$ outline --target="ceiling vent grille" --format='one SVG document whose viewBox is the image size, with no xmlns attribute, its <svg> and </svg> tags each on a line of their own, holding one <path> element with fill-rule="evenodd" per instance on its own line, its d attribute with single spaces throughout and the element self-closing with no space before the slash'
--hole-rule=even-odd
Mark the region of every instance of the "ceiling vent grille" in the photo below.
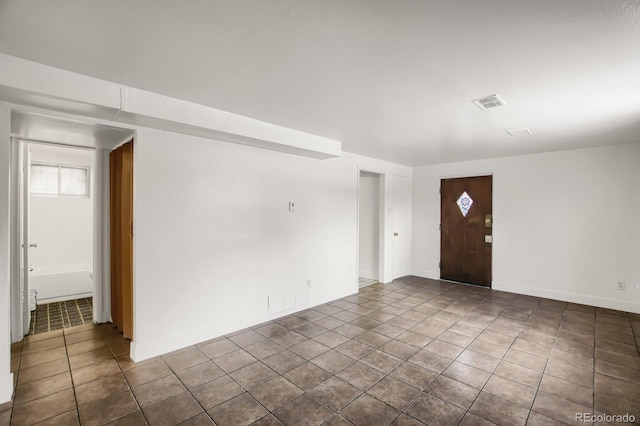
<svg viewBox="0 0 640 426">
<path fill-rule="evenodd" d="M 507 133 L 512 136 L 518 136 L 531 135 L 532 133 L 532 131 L 528 128 L 521 128 L 517 129 L 507 130 Z"/>
<path fill-rule="evenodd" d="M 472 99 L 472 103 L 479 107 L 480 109 L 484 110 L 488 109 L 507 105 L 505 101 L 496 94 L 492 95 L 477 99 L 473 100 Z"/>
</svg>

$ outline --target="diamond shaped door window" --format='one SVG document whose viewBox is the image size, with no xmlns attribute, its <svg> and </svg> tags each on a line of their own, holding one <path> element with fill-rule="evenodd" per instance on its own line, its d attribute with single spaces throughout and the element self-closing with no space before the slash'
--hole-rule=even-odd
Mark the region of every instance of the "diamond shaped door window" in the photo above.
<svg viewBox="0 0 640 426">
<path fill-rule="evenodd" d="M 467 214 L 473 203 L 473 201 L 466 191 L 465 191 L 458 199 L 456 203 L 460 209 L 460 210 L 465 218 Z"/>
</svg>

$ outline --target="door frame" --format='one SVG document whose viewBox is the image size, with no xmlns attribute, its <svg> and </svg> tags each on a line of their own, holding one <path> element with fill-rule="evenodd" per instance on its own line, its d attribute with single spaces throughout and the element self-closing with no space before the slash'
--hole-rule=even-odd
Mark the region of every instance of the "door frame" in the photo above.
<svg viewBox="0 0 640 426">
<path fill-rule="evenodd" d="M 83 146 L 17 137 L 10 135 L 11 154 L 10 175 L 10 284 L 10 305 L 11 309 L 9 326 L 12 344 L 25 338 L 21 331 L 23 324 L 21 314 L 23 309 L 16 309 L 21 304 L 20 283 L 20 240 L 18 178 L 21 168 L 19 162 L 19 140 L 35 143 L 42 143 L 82 149 L 91 149 L 95 150 L 94 165 L 91 182 L 91 189 L 94 195 L 93 226 L 93 323 L 103 323 L 111 321 L 110 302 L 110 249 L 109 224 L 110 220 L 109 199 L 109 152 L 138 135 L 135 128 L 110 121 L 82 117 L 59 111 L 8 103 L 10 112 L 17 111 L 24 113 L 41 114 L 60 119 L 77 121 L 90 125 L 104 125 L 128 130 L 132 133 L 114 146 L 101 146 L 97 140 L 95 146 Z"/>
<path fill-rule="evenodd" d="M 391 214 L 392 204 L 392 185 L 394 176 L 400 176 L 408 179 L 411 186 L 413 181 L 411 174 L 406 174 L 385 168 L 380 168 L 368 166 L 363 166 L 359 164 L 356 169 L 357 194 L 355 220 L 356 218 L 356 259 L 353 282 L 357 291 L 358 286 L 359 264 L 359 230 L 360 222 L 359 218 L 360 208 L 360 172 L 375 174 L 380 176 L 380 196 L 379 201 L 380 205 L 379 230 L 379 251 L 380 255 L 379 262 L 379 283 L 387 283 L 393 281 L 393 266 L 392 262 L 393 250 L 392 246 L 393 230 L 393 218 Z M 408 214 L 412 215 L 411 208 Z M 411 228 L 411 222 L 408 227 Z"/>
<path fill-rule="evenodd" d="M 12 200 L 11 209 L 16 219 L 16 227 L 18 235 L 13 244 L 17 254 L 26 249 L 21 246 L 20 235 L 24 235 L 28 212 L 21 208 L 27 191 L 21 191 L 23 181 L 20 177 L 22 167 L 20 163 L 23 146 L 27 147 L 36 144 L 94 151 L 94 157 L 92 171 L 90 179 L 90 189 L 93 199 L 93 236 L 93 257 L 92 261 L 93 279 L 92 295 L 93 299 L 93 323 L 103 322 L 104 315 L 103 300 L 102 250 L 103 246 L 102 235 L 102 204 L 103 174 L 100 150 L 95 148 L 11 137 L 12 151 L 17 152 L 12 157 L 12 174 L 17 180 L 11 185 L 15 187 L 15 196 Z M 24 336 L 24 324 L 27 320 L 29 299 L 28 288 L 23 288 L 21 277 L 21 256 L 17 255 L 12 262 L 14 265 L 13 270 L 17 275 L 12 274 L 11 282 L 12 324 L 12 343 L 21 340 Z"/>
<path fill-rule="evenodd" d="M 473 173 L 468 173 L 449 175 L 442 175 L 438 176 L 438 188 L 440 191 L 442 180 L 462 178 L 470 178 L 487 176 L 491 176 L 492 180 L 491 201 L 492 207 L 492 235 L 494 235 L 495 227 L 495 223 L 493 222 L 493 218 L 495 218 L 494 212 L 494 190 L 495 176 L 494 172 L 490 171 L 484 172 L 481 171 Z M 491 282 L 488 287 L 480 286 L 481 287 L 491 289 L 493 288 L 494 254 L 493 248 L 495 244 L 495 240 L 492 240 L 492 251 L 490 269 L 491 267 Z M 441 202 L 442 198 L 440 192 L 438 194 L 438 223 L 441 227 L 442 219 L 441 215 L 442 207 Z M 441 231 L 439 228 L 438 233 L 438 265 L 440 265 L 441 259 Z M 438 280 L 449 282 L 454 282 L 466 285 L 474 285 L 476 284 L 471 284 L 448 280 L 440 278 L 441 272 L 438 266 Z"/>
<path fill-rule="evenodd" d="M 112 280 L 112 284 L 110 291 L 111 308 L 113 324 L 117 329 L 123 333 L 123 337 L 133 341 L 133 169 L 134 138 L 109 152 L 109 162 L 110 166 L 109 179 L 110 186 L 109 195 L 109 211 L 115 213 L 110 215 L 110 238 L 111 242 L 110 251 L 111 258 L 110 267 L 111 277 L 117 276 L 117 280 Z M 116 312 L 112 311 L 115 304 Z"/>
</svg>

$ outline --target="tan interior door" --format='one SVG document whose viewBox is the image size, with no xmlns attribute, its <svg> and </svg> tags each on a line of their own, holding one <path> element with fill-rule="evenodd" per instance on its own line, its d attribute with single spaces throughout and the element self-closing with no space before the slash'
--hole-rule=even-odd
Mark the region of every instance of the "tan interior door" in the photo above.
<svg viewBox="0 0 640 426">
<path fill-rule="evenodd" d="M 480 176 L 467 178 L 441 179 L 441 229 L 440 272 L 441 278 L 461 282 L 487 286 L 491 286 L 492 274 L 492 176 Z"/>
<path fill-rule="evenodd" d="M 110 178 L 111 270 L 111 308 L 113 324 L 122 332 L 125 338 L 133 339 L 133 189 L 133 140 L 123 145 L 110 153 Z"/>
</svg>

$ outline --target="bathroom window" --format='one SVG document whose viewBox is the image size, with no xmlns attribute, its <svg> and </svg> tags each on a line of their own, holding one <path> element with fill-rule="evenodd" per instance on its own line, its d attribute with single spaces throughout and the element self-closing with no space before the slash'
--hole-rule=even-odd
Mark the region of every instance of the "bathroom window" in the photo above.
<svg viewBox="0 0 640 426">
<path fill-rule="evenodd" d="M 35 195 L 72 196 L 89 197 L 89 167 L 68 166 L 49 164 L 37 164 L 35 163 L 31 165 L 31 177 L 30 179 L 31 193 Z"/>
</svg>

